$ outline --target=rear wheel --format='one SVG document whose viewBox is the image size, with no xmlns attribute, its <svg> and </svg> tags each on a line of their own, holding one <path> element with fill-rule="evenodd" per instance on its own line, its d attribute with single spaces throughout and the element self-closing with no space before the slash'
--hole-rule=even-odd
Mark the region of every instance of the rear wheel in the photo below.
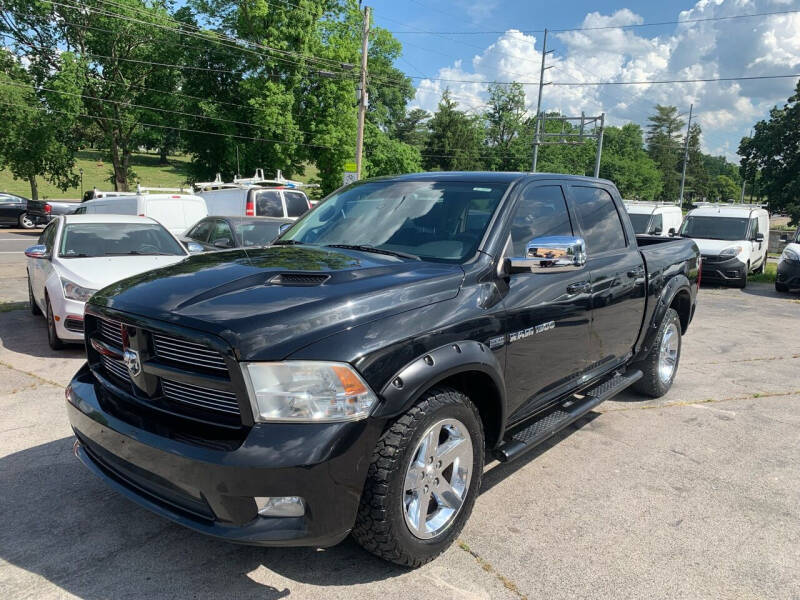
<svg viewBox="0 0 800 600">
<path fill-rule="evenodd" d="M 32 288 L 30 280 L 30 276 L 28 274 L 28 288 L 29 298 L 30 310 L 32 314 L 37 316 L 42 314 L 42 312 L 35 300 L 32 292 Z"/>
<path fill-rule="evenodd" d="M 789 291 L 789 289 L 787 285 L 780 283 L 776 282 L 775 285 L 775 290 L 778 292 L 782 292 L 784 293 Z"/>
<path fill-rule="evenodd" d="M 655 398 L 661 397 L 668 392 L 673 383 L 680 359 L 681 345 L 681 326 L 678 312 L 671 308 L 665 314 L 656 336 L 656 342 L 642 361 L 635 366 L 643 371 L 643 377 L 634 384 L 633 389 L 645 395 Z"/>
<path fill-rule="evenodd" d="M 58 336 L 51 304 L 48 297 L 46 303 L 46 316 L 47 320 L 48 342 L 52 350 L 59 350 L 64 348 L 64 343 Z"/>
<path fill-rule="evenodd" d="M 27 229 L 32 229 L 35 227 L 35 223 L 33 219 L 28 216 L 26 212 L 19 215 L 18 223 L 20 228 Z"/>
<path fill-rule="evenodd" d="M 428 391 L 418 403 L 396 421 L 382 436 L 376 445 L 352 535 L 364 548 L 386 560 L 408 567 L 417 567 L 432 560 L 449 547 L 459 534 L 471 513 L 480 484 L 484 457 L 484 441 L 481 421 L 476 409 L 468 397 L 451 388 L 441 387 Z"/>
</svg>

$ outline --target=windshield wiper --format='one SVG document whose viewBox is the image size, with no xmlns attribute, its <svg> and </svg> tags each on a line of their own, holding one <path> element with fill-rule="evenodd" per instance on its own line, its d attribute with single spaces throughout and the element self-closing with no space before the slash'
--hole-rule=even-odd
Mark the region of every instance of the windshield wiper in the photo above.
<svg viewBox="0 0 800 600">
<path fill-rule="evenodd" d="M 128 252 L 111 252 L 104 254 L 107 256 L 125 256 L 129 255 L 144 256 L 155 256 L 178 255 L 164 252 L 144 252 L 133 250 Z"/>
<path fill-rule="evenodd" d="M 305 243 L 300 241 L 291 239 L 286 239 L 288 240 L 279 240 L 275 241 L 272 245 L 304 245 Z"/>
<path fill-rule="evenodd" d="M 329 244 L 324 247 L 348 249 L 386 255 L 415 260 L 422 260 L 419 256 L 413 254 L 385 249 L 367 245 L 334 244 Z"/>
</svg>

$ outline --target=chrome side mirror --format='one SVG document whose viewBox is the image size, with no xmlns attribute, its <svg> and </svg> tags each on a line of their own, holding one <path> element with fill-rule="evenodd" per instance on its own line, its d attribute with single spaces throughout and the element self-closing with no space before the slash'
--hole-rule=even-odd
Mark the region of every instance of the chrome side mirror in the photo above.
<svg viewBox="0 0 800 600">
<path fill-rule="evenodd" d="M 24 251 L 26 256 L 30 258 L 41 259 L 48 259 L 50 256 L 45 244 L 39 244 L 29 247 Z"/>
<path fill-rule="evenodd" d="M 535 273 L 555 273 L 581 269 L 586 264 L 586 253 L 584 240 L 578 237 L 562 236 L 549 236 L 532 239 L 526 246 L 526 257 L 511 257 L 510 262 L 513 270 L 529 270 Z"/>
<path fill-rule="evenodd" d="M 188 242 L 186 245 L 188 252 L 192 254 L 200 253 L 204 252 L 205 248 L 201 244 L 194 242 Z"/>
</svg>

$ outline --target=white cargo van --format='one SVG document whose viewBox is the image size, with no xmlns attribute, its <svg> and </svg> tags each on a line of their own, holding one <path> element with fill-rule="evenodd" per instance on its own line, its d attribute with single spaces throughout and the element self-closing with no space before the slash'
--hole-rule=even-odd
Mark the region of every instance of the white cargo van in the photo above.
<svg viewBox="0 0 800 600">
<path fill-rule="evenodd" d="M 173 234 L 178 236 L 195 223 L 208 215 L 207 207 L 202 197 L 188 193 L 183 193 L 179 190 L 174 193 L 151 193 L 156 192 L 170 191 L 163 188 L 138 188 L 137 193 L 104 197 L 83 202 L 76 213 L 83 214 L 115 214 L 144 216 L 152 218 L 160 223 Z"/>
<path fill-rule="evenodd" d="M 260 216 L 284 218 L 295 220 L 310 210 L 311 205 L 305 193 L 298 188 L 307 186 L 299 182 L 283 179 L 279 170 L 275 179 L 265 179 L 262 169 L 258 169 L 253 178 L 234 178 L 233 183 L 223 183 L 219 175 L 215 181 L 195 184 L 196 194 L 205 200 L 209 216 Z"/>
<path fill-rule="evenodd" d="M 694 239 L 702 254 L 702 280 L 735 285 L 742 288 L 746 286 L 749 273 L 755 272 L 762 273 L 767 263 L 769 216 L 766 210 L 756 205 L 709 203 L 700 205 L 688 213 L 681 227 L 680 235 Z"/>
<path fill-rule="evenodd" d="M 652 202 L 624 200 L 624 204 L 634 228 L 636 234 L 643 234 L 664 237 L 669 237 L 676 234 L 680 228 L 683 218 L 682 210 L 678 205 Z"/>
</svg>

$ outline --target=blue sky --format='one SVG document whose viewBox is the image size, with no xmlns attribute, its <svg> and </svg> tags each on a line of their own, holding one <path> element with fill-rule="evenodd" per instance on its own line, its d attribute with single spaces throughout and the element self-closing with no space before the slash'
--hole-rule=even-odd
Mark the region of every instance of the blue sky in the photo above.
<svg viewBox="0 0 800 600">
<path fill-rule="evenodd" d="M 756 13 L 800 10 L 800 0 L 715 0 L 655 2 L 639 0 L 622 3 L 606 1 L 535 2 L 488 0 L 366 0 L 373 9 L 375 23 L 391 31 L 404 43 L 404 54 L 395 65 L 409 75 L 430 78 L 413 80 L 418 90 L 414 104 L 433 111 L 444 87 L 450 87 L 460 104 L 470 111 L 481 111 L 486 97 L 484 84 L 434 81 L 434 78 L 480 81 L 538 81 L 542 35 L 527 30 L 591 27 L 708 18 Z M 616 81 L 706 78 L 800 73 L 800 12 L 773 16 L 709 21 L 700 23 L 550 34 L 547 49 L 555 49 L 547 79 L 558 82 Z M 758 119 L 764 118 L 772 105 L 785 103 L 797 79 L 748 82 L 719 82 L 642 86 L 545 87 L 543 108 L 572 114 L 605 112 L 612 125 L 633 120 L 643 125 L 654 104 L 675 104 L 686 113 L 692 101 L 704 132 L 704 150 L 738 160 L 735 153 L 739 140 Z M 491 31 L 500 33 L 473 35 L 423 35 L 402 33 L 412 31 Z M 537 85 L 526 86 L 527 102 L 535 110 Z"/>
</svg>

